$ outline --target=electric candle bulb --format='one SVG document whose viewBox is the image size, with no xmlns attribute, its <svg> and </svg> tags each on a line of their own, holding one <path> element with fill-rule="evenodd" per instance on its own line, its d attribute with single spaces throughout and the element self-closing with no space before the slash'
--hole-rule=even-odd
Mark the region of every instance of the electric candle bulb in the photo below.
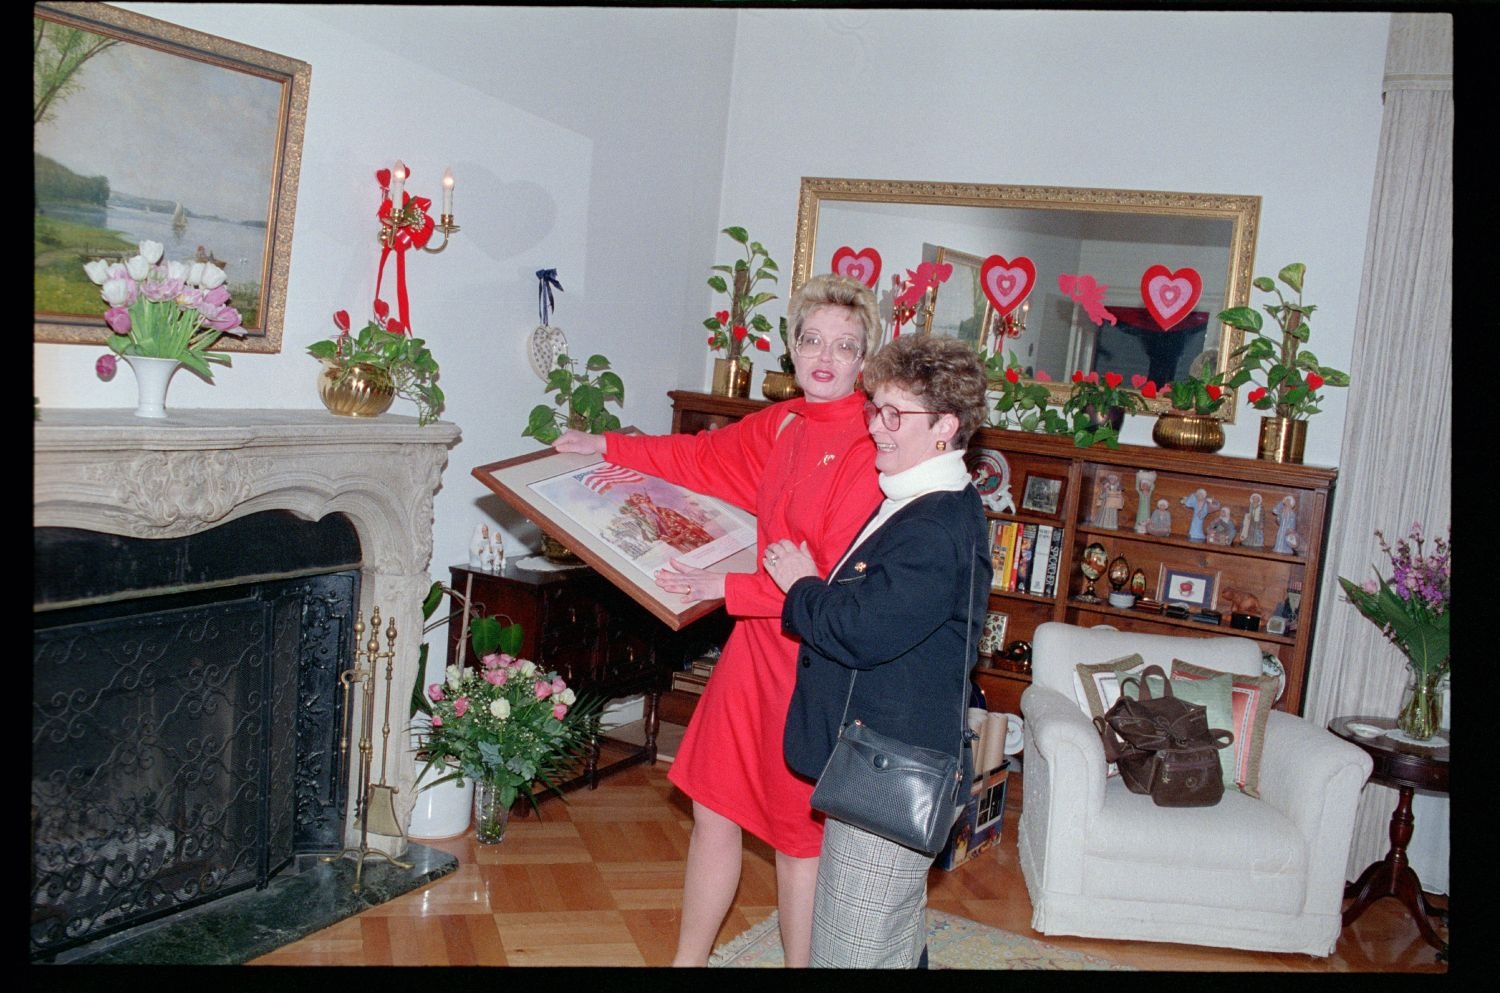
<svg viewBox="0 0 1500 993">
<path fill-rule="evenodd" d="M 397 160 L 393 173 L 391 189 L 391 198 L 394 208 L 399 209 L 403 206 L 403 186 L 408 173 L 403 161 Z"/>
<path fill-rule="evenodd" d="M 454 181 L 450 167 L 445 170 L 442 182 L 443 188 L 443 201 L 442 214 L 451 216 L 453 212 L 453 193 Z"/>
</svg>

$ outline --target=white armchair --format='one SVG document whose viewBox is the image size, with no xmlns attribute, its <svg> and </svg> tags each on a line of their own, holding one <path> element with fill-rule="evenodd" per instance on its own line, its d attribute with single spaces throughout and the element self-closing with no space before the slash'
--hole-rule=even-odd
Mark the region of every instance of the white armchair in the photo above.
<svg viewBox="0 0 1500 993">
<path fill-rule="evenodd" d="M 1168 670 L 1174 658 L 1231 673 L 1260 674 L 1260 651 L 1251 640 L 1232 637 L 1199 638 L 1150 635 L 1050 622 L 1039 625 L 1032 640 L 1032 684 L 1020 698 L 1024 721 L 1023 800 L 1018 841 L 1021 866 L 1033 908 L 1032 927 L 1045 934 L 1160 941 L 1327 956 L 1340 934 L 1344 875 L 1358 798 L 1373 763 L 1366 753 L 1307 720 L 1276 710 L 1268 714 L 1257 800 L 1228 784 L 1218 805 L 1199 808 L 1162 808 L 1148 796 L 1130 793 L 1119 777 L 1108 778 L 1100 737 L 1075 697 L 1074 665 L 1101 663 L 1133 653 Z"/>
</svg>

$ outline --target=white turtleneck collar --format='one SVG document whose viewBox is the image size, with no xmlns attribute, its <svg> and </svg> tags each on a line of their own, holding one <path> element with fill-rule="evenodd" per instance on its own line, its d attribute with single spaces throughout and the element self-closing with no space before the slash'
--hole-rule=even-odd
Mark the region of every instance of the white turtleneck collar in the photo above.
<svg viewBox="0 0 1500 993">
<path fill-rule="evenodd" d="M 922 494 L 940 490 L 955 491 L 961 489 L 970 482 L 970 475 L 964 464 L 964 450 L 955 450 L 934 456 L 904 471 L 894 474 L 881 473 L 879 477 L 880 488 L 889 501 L 904 502 Z"/>
</svg>

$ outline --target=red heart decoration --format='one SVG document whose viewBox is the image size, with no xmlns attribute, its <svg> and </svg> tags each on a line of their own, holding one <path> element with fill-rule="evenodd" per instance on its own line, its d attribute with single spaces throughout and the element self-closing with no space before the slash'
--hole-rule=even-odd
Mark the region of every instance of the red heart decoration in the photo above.
<svg viewBox="0 0 1500 993">
<path fill-rule="evenodd" d="M 1018 257 L 1010 263 L 1000 255 L 990 255 L 980 266 L 981 284 L 984 293 L 1001 316 L 1007 315 L 1027 297 L 1034 285 L 1036 272 L 1034 263 L 1028 257 Z"/>
<path fill-rule="evenodd" d="M 833 254 L 832 269 L 834 273 L 854 278 L 873 288 L 878 280 L 882 265 L 881 256 L 872 248 L 864 248 L 857 252 L 850 247 L 845 246 L 840 248 Z"/>
<path fill-rule="evenodd" d="M 1160 263 L 1146 269 L 1140 284 L 1143 301 L 1147 310 L 1162 329 L 1167 331 L 1190 313 L 1201 295 L 1202 281 L 1198 273 L 1192 268 L 1183 268 L 1173 272 Z"/>
<path fill-rule="evenodd" d="M 376 171 L 375 176 L 381 189 L 388 189 L 390 184 L 391 172 L 389 169 L 381 169 Z"/>
</svg>

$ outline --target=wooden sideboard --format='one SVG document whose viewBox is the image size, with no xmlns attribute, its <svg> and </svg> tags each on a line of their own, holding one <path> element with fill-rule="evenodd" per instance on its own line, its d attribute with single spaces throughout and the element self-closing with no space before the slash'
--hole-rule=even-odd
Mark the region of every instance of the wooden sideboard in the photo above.
<svg viewBox="0 0 1500 993">
<path fill-rule="evenodd" d="M 1125 630 L 1204 637 L 1226 635 L 1251 639 L 1275 659 L 1285 674 L 1285 689 L 1277 708 L 1300 715 L 1303 707 L 1327 528 L 1337 470 L 1135 445 L 1077 448 L 1069 438 L 983 427 L 970 442 L 970 453 L 986 448 L 1002 457 L 1015 509 L 987 514 L 993 523 L 1051 525 L 1061 536 L 1055 588 L 1049 595 L 991 589 L 990 610 L 1008 617 L 1004 642 L 1029 641 L 1037 625 L 1052 620 L 1087 626 L 1106 624 Z M 1084 549 L 1094 541 L 1105 546 L 1107 561 L 1123 556 L 1131 569 L 1146 573 L 1149 597 L 1159 599 L 1163 572 L 1201 579 L 1209 607 L 1221 614 L 1221 623 L 1094 603 L 1077 600 L 1087 583 L 1078 566 Z M 1264 548 L 1188 540 L 1189 511 L 1180 501 L 1200 487 L 1230 510 L 1237 531 L 1252 494 L 1261 494 Z M 714 430 L 768 404 L 764 401 L 671 390 L 674 431 Z M 990 710 L 1019 713 L 1019 697 L 1031 680 L 1023 665 L 983 659 L 975 674 Z M 1157 473 L 1149 501 L 1167 500 L 1172 520 L 1171 533 L 1163 537 L 1134 531 L 1138 496 L 1134 484 L 1136 472 Z M 1271 509 L 1288 495 L 1296 502 L 1298 545 L 1293 555 L 1273 551 L 1278 522 Z M 1095 522 L 1094 499 L 1111 473 L 1119 479 L 1125 499 L 1114 529 Z M 1027 481 L 1032 475 L 1060 481 L 1057 510 L 1046 512 L 1022 508 Z M 1278 634 L 1266 630 L 1270 614 L 1300 586 L 1296 625 Z M 1237 604 L 1254 604 L 1258 631 L 1231 628 L 1230 594 Z M 1094 588 L 1103 599 L 1112 587 L 1102 576 Z"/>
</svg>

